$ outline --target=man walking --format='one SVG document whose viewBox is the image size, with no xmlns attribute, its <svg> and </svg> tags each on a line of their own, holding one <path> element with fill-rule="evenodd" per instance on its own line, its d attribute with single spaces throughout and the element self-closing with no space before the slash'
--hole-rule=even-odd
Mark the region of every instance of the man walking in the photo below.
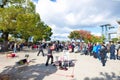
<svg viewBox="0 0 120 80">
<path fill-rule="evenodd" d="M 114 59 L 115 61 L 115 47 L 114 42 L 111 42 L 110 51 L 110 59 Z"/>
<path fill-rule="evenodd" d="M 105 66 L 106 60 L 107 49 L 105 45 L 103 43 L 100 50 L 100 51 L 101 63 L 102 61 L 102 66 Z"/>
<path fill-rule="evenodd" d="M 53 62 L 53 56 L 52 51 L 53 49 L 51 48 L 53 48 L 51 43 L 50 45 L 49 43 L 48 48 L 47 60 L 45 65 L 48 66 L 49 61 L 51 58 L 51 65 Z"/>
<path fill-rule="evenodd" d="M 42 56 L 44 56 L 43 47 L 42 43 L 40 43 L 39 47 L 39 51 L 37 55 L 38 57 L 40 53 L 41 52 L 42 52 Z"/>
</svg>

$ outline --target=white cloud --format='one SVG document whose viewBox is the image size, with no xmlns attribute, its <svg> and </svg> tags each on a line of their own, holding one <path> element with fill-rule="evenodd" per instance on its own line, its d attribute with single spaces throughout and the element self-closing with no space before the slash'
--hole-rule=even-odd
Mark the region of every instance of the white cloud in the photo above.
<svg viewBox="0 0 120 80">
<path fill-rule="evenodd" d="M 53 34 L 54 33 L 56 33 L 51 36 L 53 40 L 54 39 L 59 39 L 57 40 L 61 39 L 62 40 L 67 39 L 68 41 L 68 36 L 70 31 L 71 31 L 73 30 L 67 27 L 62 27 L 64 28 L 57 26 L 56 27 L 53 23 L 52 25 L 50 25 L 52 29 Z"/>
<path fill-rule="evenodd" d="M 90 33 L 93 35 L 97 36 L 101 36 L 101 33 Z"/>
<path fill-rule="evenodd" d="M 119 12 L 120 14 L 119 6 L 120 8 L 119 2 L 114 1 L 100 0 L 101 1 L 95 0 L 63 0 L 57 0 L 57 2 L 52 2 L 49 0 L 39 0 L 38 3 L 37 5 L 36 3 L 36 11 L 41 14 L 40 15 L 41 19 L 47 24 L 50 25 L 53 30 L 53 36 L 56 35 L 63 36 L 67 35 L 66 36 L 74 29 L 79 29 L 81 27 L 94 27 L 104 24 L 108 23 L 113 24 L 113 25 L 117 23 L 115 21 L 120 17 Z M 90 31 L 94 31 L 92 33 L 99 35 L 100 32 L 97 34 L 98 31 L 94 30 L 90 28 Z M 60 35 L 63 34 L 64 34 L 65 32 L 65 35 Z"/>
<path fill-rule="evenodd" d="M 73 13 L 69 13 L 71 14 L 66 15 L 65 19 L 66 18 L 67 25 L 68 24 L 75 25 L 76 23 L 76 19 Z"/>
</svg>

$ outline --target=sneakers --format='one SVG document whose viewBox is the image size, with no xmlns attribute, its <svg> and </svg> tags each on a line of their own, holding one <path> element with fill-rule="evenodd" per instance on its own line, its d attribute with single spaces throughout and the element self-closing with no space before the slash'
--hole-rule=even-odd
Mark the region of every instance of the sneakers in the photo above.
<svg viewBox="0 0 120 80">
<path fill-rule="evenodd" d="M 48 66 L 48 64 L 45 64 L 45 66 Z"/>
</svg>

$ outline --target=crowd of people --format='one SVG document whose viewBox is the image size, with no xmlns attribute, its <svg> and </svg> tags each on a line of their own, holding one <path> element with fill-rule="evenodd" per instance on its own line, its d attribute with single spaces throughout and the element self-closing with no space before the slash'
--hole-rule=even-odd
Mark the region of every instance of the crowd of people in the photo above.
<svg viewBox="0 0 120 80">
<path fill-rule="evenodd" d="M 96 59 L 100 60 L 103 66 L 105 66 L 105 64 L 108 58 L 111 60 L 120 60 L 120 42 L 115 43 L 112 41 L 111 41 L 108 43 L 103 43 L 105 42 L 101 43 L 97 43 L 99 42 L 92 44 L 94 43 L 77 42 L 68 42 L 64 43 L 57 41 L 59 42 L 53 42 L 46 44 L 46 47 L 48 47 L 48 55 L 46 63 L 46 66 L 48 66 L 48 63 L 51 57 L 51 65 L 53 62 L 53 58 L 52 51 L 61 52 L 64 50 L 68 50 L 70 54 L 71 53 L 81 53 L 81 55 L 88 55 L 92 56 Z M 44 47 L 45 43 L 41 43 L 38 48 L 39 48 L 39 51 L 37 55 L 41 54 L 40 53 L 41 51 L 43 56 L 44 56 L 43 45 Z"/>
<path fill-rule="evenodd" d="M 120 42 L 115 43 L 112 41 L 111 41 L 108 43 L 97 43 L 99 42 L 95 43 L 93 43 L 87 42 L 89 43 L 81 42 L 67 42 L 53 41 L 55 42 L 50 42 L 48 43 L 42 42 L 38 44 L 32 44 L 31 46 L 32 49 L 37 48 L 36 50 L 38 50 L 37 56 L 39 56 L 40 53 L 42 53 L 42 56 L 45 56 L 44 50 L 45 48 L 48 52 L 47 53 L 47 60 L 45 65 L 48 66 L 49 61 L 51 58 L 51 65 L 54 61 L 52 51 L 56 51 L 56 53 L 61 52 L 64 50 L 68 50 L 69 53 L 80 53 L 82 55 L 88 55 L 92 56 L 96 59 L 100 60 L 101 61 L 103 66 L 105 66 L 105 64 L 108 58 L 111 60 L 113 59 L 114 60 L 120 60 Z M 12 43 L 10 46 L 11 49 L 13 49 L 13 53 L 16 53 L 17 49 L 19 51 L 20 49 L 21 51 L 24 46 L 24 44 L 19 44 L 19 45 L 15 43 Z M 29 47 L 30 49 L 30 46 L 28 46 Z"/>
</svg>

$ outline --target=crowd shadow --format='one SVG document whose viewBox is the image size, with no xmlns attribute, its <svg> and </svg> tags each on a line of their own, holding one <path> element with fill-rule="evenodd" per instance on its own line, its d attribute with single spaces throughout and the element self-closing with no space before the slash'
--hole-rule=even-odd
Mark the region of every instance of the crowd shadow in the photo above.
<svg viewBox="0 0 120 80">
<path fill-rule="evenodd" d="M 110 73 L 110 74 L 106 72 L 105 73 L 101 72 L 100 71 L 100 76 L 102 77 L 95 77 L 91 78 L 87 77 L 83 79 L 86 80 L 120 80 L 120 75 L 117 75 L 113 72 Z"/>
<path fill-rule="evenodd" d="M 57 71 L 57 67 L 50 65 L 46 67 L 45 64 L 41 63 L 43 64 L 28 65 L 24 65 L 18 66 L 19 65 L 10 66 L 6 66 L 4 70 L 0 73 L 0 80 L 32 80 L 30 79 L 35 80 L 43 80 L 45 77 L 50 75 L 56 72 Z M 3 79 L 4 78 L 6 79 Z"/>
</svg>

